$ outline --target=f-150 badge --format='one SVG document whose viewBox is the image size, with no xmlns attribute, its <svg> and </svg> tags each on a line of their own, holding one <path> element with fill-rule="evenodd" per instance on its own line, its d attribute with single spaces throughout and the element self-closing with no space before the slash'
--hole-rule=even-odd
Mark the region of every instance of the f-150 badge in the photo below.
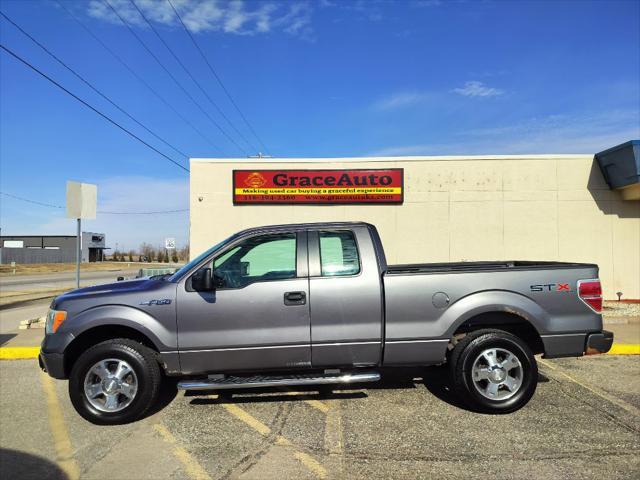
<svg viewBox="0 0 640 480">
<path fill-rule="evenodd" d="M 155 305 L 166 305 L 171 304 L 171 299 L 158 299 L 160 300 L 152 299 L 154 300 L 150 300 L 143 302 L 141 302 L 140 305 L 144 305 L 148 306 Z"/>
</svg>

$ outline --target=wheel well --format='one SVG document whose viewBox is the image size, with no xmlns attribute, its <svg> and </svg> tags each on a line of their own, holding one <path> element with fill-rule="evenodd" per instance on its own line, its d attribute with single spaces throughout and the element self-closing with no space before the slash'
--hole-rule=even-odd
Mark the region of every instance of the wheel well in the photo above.
<svg viewBox="0 0 640 480">
<path fill-rule="evenodd" d="M 118 338 L 126 338 L 137 342 L 158 353 L 158 350 L 151 340 L 146 336 L 133 328 L 119 325 L 104 325 L 92 328 L 84 332 L 74 339 L 70 345 L 66 348 L 64 361 L 65 373 L 68 376 L 74 363 L 82 353 L 92 346 L 107 340 Z"/>
<path fill-rule="evenodd" d="M 467 333 L 484 328 L 495 328 L 506 331 L 520 338 L 527 344 L 534 354 L 543 353 L 544 347 L 540 335 L 532 324 L 521 316 L 512 313 L 502 312 L 488 312 L 480 314 L 469 319 L 462 323 L 455 332 L 454 336 Z"/>
</svg>

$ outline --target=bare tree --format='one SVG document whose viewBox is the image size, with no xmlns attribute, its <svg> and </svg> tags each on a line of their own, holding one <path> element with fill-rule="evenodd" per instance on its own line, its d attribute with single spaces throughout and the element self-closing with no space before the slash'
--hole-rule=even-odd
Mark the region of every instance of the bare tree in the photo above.
<svg viewBox="0 0 640 480">
<path fill-rule="evenodd" d="M 177 251 L 177 255 L 180 261 L 187 261 L 189 260 L 190 246 L 188 242 L 185 246 L 178 250 Z"/>
<path fill-rule="evenodd" d="M 155 256 L 155 249 L 151 244 L 144 242 L 141 245 L 139 250 L 142 257 L 144 257 L 148 261 L 153 261 Z"/>
</svg>

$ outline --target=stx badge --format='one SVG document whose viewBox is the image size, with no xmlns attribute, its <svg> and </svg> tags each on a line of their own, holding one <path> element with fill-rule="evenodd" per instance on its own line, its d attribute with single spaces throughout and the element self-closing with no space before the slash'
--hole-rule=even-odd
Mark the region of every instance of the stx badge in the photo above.
<svg viewBox="0 0 640 480">
<path fill-rule="evenodd" d="M 549 284 L 539 284 L 530 286 L 530 291 L 535 292 L 541 292 L 545 291 L 550 292 L 555 291 L 560 292 L 565 291 L 570 293 L 571 289 L 568 283 L 551 283 Z"/>
</svg>

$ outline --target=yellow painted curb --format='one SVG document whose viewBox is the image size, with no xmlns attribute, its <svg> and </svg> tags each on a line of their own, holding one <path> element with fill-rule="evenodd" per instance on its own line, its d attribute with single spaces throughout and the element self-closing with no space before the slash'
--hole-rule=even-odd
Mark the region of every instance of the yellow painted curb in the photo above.
<svg viewBox="0 0 640 480">
<path fill-rule="evenodd" d="M 30 359 L 34 359 L 38 357 L 40 351 L 40 347 L 2 347 L 0 350 L 0 360 Z"/>
<path fill-rule="evenodd" d="M 32 359 L 36 359 L 38 356 L 40 351 L 40 347 L 0 347 L 0 360 Z M 640 355 L 640 344 L 614 344 L 611 349 L 607 354 L 612 355 Z"/>
<path fill-rule="evenodd" d="M 606 353 L 613 355 L 640 355 L 640 344 L 613 344 L 611 350 Z"/>
</svg>

